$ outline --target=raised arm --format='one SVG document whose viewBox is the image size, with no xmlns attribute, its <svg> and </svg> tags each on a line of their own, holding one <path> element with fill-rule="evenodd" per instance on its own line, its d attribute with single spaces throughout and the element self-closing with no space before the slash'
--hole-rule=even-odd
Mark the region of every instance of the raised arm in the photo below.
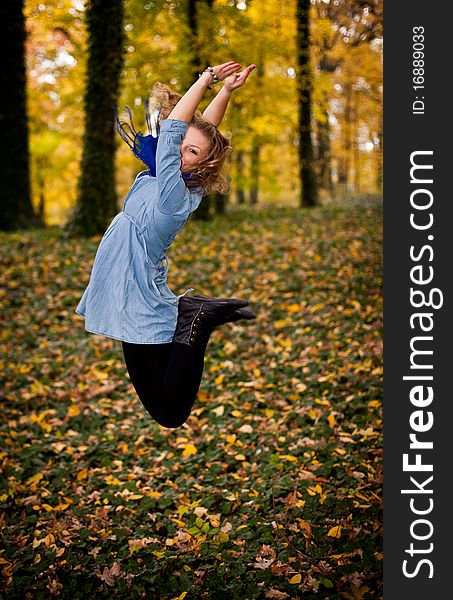
<svg viewBox="0 0 453 600">
<path fill-rule="evenodd" d="M 162 119 L 156 154 L 156 175 L 158 190 L 157 208 L 163 215 L 183 215 L 187 208 L 187 200 L 191 197 L 182 177 L 180 147 L 196 109 L 203 95 L 211 82 L 211 76 L 210 72 L 204 72 L 201 77 L 197 80 L 181 98 L 166 118 Z M 215 73 L 219 81 L 230 75 L 240 67 L 239 63 L 229 62 L 213 67 Z"/>
<path fill-rule="evenodd" d="M 203 113 L 204 118 L 217 126 L 219 125 L 226 111 L 232 92 L 243 85 L 252 71 L 256 68 L 255 64 L 250 65 L 240 73 L 234 73 L 226 79 L 222 88 L 207 107 Z"/>
<path fill-rule="evenodd" d="M 205 70 L 197 81 L 193 84 L 179 101 L 167 117 L 169 119 L 175 119 L 190 123 L 195 112 L 206 90 L 211 82 L 211 74 Z M 233 61 L 229 61 L 220 65 L 212 67 L 219 81 L 224 79 L 236 71 L 241 65 Z"/>
</svg>

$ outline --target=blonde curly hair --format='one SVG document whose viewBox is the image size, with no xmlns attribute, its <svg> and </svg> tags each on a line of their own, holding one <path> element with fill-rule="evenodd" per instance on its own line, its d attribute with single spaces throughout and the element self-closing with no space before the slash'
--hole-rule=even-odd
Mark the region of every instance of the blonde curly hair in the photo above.
<svg viewBox="0 0 453 600">
<path fill-rule="evenodd" d="M 226 194 L 229 189 L 229 184 L 222 170 L 226 159 L 232 149 L 230 142 L 214 125 L 204 118 L 200 111 L 196 110 L 190 124 L 202 132 L 210 143 L 206 158 L 187 168 L 186 172 L 193 176 L 185 182 L 189 189 L 201 188 L 204 194 L 215 192 Z M 176 104 L 181 99 L 182 95 L 176 92 L 166 85 L 156 81 L 150 92 L 149 103 L 150 109 L 159 109 L 159 121 L 166 119 Z"/>
</svg>

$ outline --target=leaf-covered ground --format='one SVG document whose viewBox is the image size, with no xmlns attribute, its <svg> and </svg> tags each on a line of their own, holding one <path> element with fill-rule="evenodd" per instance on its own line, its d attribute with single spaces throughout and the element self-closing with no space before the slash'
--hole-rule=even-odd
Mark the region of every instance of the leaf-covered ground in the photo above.
<svg viewBox="0 0 453 600">
<path fill-rule="evenodd" d="M 201 294 L 248 297 L 259 318 L 254 321 L 227 325 L 215 331 L 208 346 L 203 379 L 193 414 L 180 429 L 165 429 L 154 422 L 136 397 L 123 362 L 121 342 L 85 332 L 83 318 L 73 312 L 87 283 L 99 237 L 88 240 L 63 240 L 58 229 L 2 234 L 0 251 L 3 277 L 1 293 L 2 345 L 1 478 L 2 594 L 5 599 L 60 598 L 234 599 L 380 598 L 382 586 L 382 420 L 382 204 L 377 200 L 328 205 L 314 210 L 280 209 L 232 209 L 227 217 L 216 217 L 213 223 L 188 222 L 170 251 L 169 285 L 177 294 L 192 286 Z"/>
</svg>

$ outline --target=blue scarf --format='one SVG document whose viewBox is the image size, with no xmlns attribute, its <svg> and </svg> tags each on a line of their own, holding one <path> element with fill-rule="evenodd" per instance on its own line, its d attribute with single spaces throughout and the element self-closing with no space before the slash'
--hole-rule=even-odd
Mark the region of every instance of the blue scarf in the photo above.
<svg viewBox="0 0 453 600">
<path fill-rule="evenodd" d="M 120 136 L 128 145 L 131 149 L 134 155 L 148 167 L 150 175 L 156 177 L 156 154 L 160 127 L 158 118 L 160 113 L 157 113 L 152 119 L 149 108 L 149 102 L 148 99 L 145 103 L 146 124 L 147 123 L 149 134 L 144 136 L 141 132 L 137 132 L 133 124 L 132 115 L 130 108 L 126 106 L 124 110 L 128 119 L 120 121 L 116 107 L 114 108 L 116 129 Z M 183 173 L 182 176 L 185 181 L 191 178 L 191 173 Z M 153 127 L 153 121 L 156 135 L 152 135 Z"/>
</svg>

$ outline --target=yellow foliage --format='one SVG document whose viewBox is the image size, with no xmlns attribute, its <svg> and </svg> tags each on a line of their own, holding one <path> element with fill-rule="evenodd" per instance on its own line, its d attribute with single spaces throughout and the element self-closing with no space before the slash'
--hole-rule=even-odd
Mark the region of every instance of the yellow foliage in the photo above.
<svg viewBox="0 0 453 600">
<path fill-rule="evenodd" d="M 192 444 L 186 444 L 184 447 L 184 449 L 182 455 L 185 456 L 189 456 L 197 453 L 197 447 Z"/>
</svg>

